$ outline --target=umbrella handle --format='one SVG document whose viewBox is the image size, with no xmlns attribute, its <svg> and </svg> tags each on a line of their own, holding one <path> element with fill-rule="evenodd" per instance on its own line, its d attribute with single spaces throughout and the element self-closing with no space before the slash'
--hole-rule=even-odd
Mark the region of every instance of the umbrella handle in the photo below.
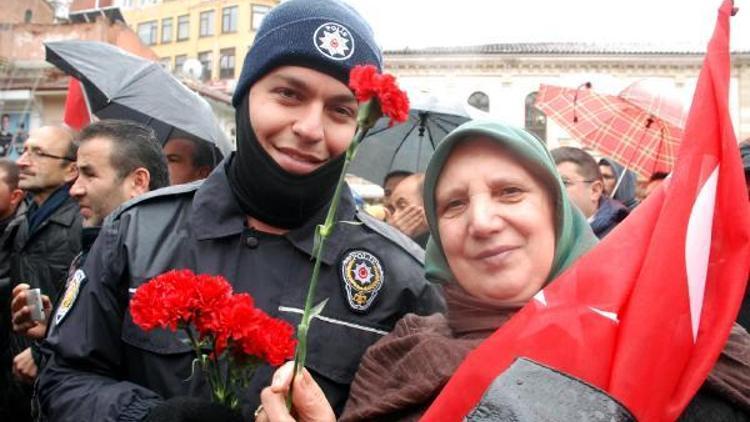
<svg viewBox="0 0 750 422">
<path fill-rule="evenodd" d="M 582 84 L 576 89 L 574 96 L 573 105 L 573 123 L 577 123 L 578 121 L 578 117 L 576 111 L 577 101 L 579 92 L 582 88 L 591 89 L 592 85 L 591 82 L 586 82 Z"/>
<path fill-rule="evenodd" d="M 618 178 L 617 182 L 610 195 L 610 198 L 614 198 L 615 195 L 622 182 L 627 171 L 629 171 L 627 167 L 623 166 L 623 170 Z"/>
</svg>

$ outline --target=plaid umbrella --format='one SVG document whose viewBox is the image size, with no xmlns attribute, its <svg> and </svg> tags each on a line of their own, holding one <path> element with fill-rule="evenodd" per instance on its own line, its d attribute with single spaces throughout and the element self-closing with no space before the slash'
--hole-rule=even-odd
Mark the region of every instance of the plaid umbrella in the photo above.
<svg viewBox="0 0 750 422">
<path fill-rule="evenodd" d="M 660 94 L 651 86 L 649 81 L 641 80 L 630 85 L 617 95 L 608 95 L 597 93 L 591 89 L 591 83 L 582 84 L 578 89 L 541 84 L 535 105 L 582 143 L 598 152 L 611 158 L 646 178 L 656 172 L 672 172 L 677 149 L 683 134 L 684 117 L 682 104 L 675 100 Z"/>
</svg>

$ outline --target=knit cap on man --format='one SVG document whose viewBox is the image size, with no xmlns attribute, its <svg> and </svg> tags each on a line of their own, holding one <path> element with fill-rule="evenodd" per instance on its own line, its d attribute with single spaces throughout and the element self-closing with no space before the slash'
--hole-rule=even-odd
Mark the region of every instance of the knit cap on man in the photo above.
<svg viewBox="0 0 750 422">
<path fill-rule="evenodd" d="M 233 98 L 233 105 L 237 107 L 249 88 L 260 78 L 275 68 L 286 65 L 292 65 L 308 67 L 329 75 L 348 85 L 349 71 L 356 65 L 371 64 L 382 70 L 382 55 L 374 39 L 372 30 L 366 21 L 350 6 L 338 0 L 292 0 L 282 3 L 272 9 L 264 19 L 256 35 L 255 41 L 245 57 L 243 68 Z"/>
</svg>

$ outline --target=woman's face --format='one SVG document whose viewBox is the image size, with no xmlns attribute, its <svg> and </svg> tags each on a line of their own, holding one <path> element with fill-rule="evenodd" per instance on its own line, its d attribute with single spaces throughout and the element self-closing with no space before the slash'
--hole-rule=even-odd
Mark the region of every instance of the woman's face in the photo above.
<svg viewBox="0 0 750 422">
<path fill-rule="evenodd" d="M 487 139 L 479 138 L 457 145 L 451 153 L 438 180 L 435 194 L 438 225 L 443 248 L 449 265 L 459 284 L 472 295 L 489 303 L 500 305 L 522 305 L 542 288 L 550 272 L 554 256 L 555 232 L 552 201 L 550 195 L 536 178 L 498 145 Z"/>
</svg>

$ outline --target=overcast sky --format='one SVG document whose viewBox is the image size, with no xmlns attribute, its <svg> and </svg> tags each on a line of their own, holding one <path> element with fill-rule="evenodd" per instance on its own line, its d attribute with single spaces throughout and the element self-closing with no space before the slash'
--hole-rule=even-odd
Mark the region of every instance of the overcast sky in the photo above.
<svg viewBox="0 0 750 422">
<path fill-rule="evenodd" d="M 381 45 L 387 49 L 434 46 L 467 45 L 507 42 L 581 41 L 586 42 L 689 42 L 703 48 L 710 37 L 721 0 L 452 0 L 344 0 L 359 10 L 371 24 Z M 750 50 L 750 0 L 735 0 L 735 5 L 740 8 L 740 13 L 732 19 L 732 49 Z"/>
</svg>

